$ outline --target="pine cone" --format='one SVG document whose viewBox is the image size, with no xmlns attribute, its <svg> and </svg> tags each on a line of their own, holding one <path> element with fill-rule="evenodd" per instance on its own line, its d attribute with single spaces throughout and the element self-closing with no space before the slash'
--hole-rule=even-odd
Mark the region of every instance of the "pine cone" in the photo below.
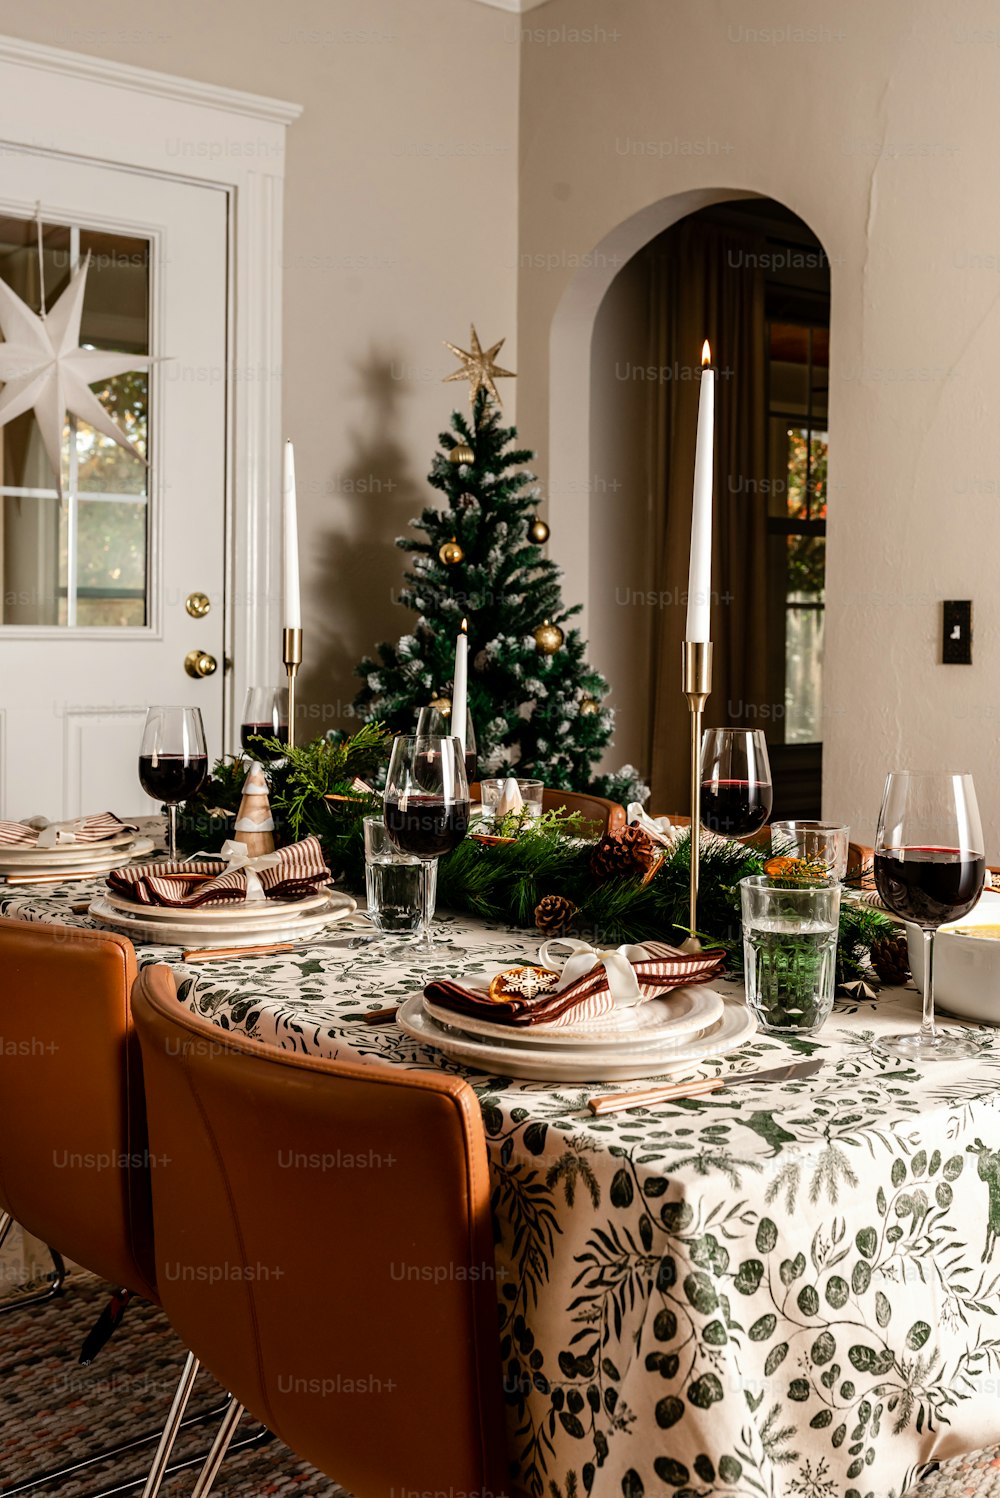
<svg viewBox="0 0 1000 1498">
<path fill-rule="evenodd" d="M 537 905 L 534 912 L 535 927 L 544 935 L 555 936 L 564 932 L 571 924 L 578 909 L 571 900 L 559 895 L 546 895 Z"/>
<path fill-rule="evenodd" d="M 889 936 L 875 939 L 871 946 L 871 963 L 881 983 L 888 986 L 896 986 L 904 984 L 910 975 L 908 952 L 906 937 Z"/>
<path fill-rule="evenodd" d="M 642 875 L 648 879 L 660 860 L 660 850 L 640 827 L 629 826 L 612 833 L 606 833 L 597 844 L 590 857 L 590 870 L 599 882 L 616 875 L 623 877 Z"/>
</svg>

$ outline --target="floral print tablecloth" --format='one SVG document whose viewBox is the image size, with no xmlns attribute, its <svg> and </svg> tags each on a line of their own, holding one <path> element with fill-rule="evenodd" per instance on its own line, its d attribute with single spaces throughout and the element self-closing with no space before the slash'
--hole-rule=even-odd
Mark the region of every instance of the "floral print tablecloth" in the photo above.
<svg viewBox="0 0 1000 1498">
<path fill-rule="evenodd" d="M 819 1039 L 788 1042 L 762 1036 L 704 1071 L 751 1070 L 797 1057 L 821 1056 L 827 1064 L 814 1076 L 773 1089 L 750 1088 L 597 1119 L 584 1106 L 594 1087 L 546 1085 L 466 1073 L 481 1100 L 491 1159 L 509 1449 L 516 1487 L 545 1498 L 787 1498 L 894 1498 L 917 1480 L 924 1463 L 1000 1441 L 1000 1031 L 982 1027 L 975 1059 L 918 1071 L 878 1049 L 879 1033 L 918 1022 L 913 989 L 839 1004 Z M 183 1002 L 220 1025 L 302 1052 L 462 1071 L 392 1026 L 366 1027 L 360 1016 L 418 990 L 429 974 L 413 956 L 388 962 L 377 945 L 354 953 L 325 950 L 181 969 Z M 535 954 L 531 935 L 445 917 L 439 922 L 454 945 L 435 970 L 475 972 Z M 0 912 L 25 918 L 89 923 L 66 913 L 80 886 L 20 894 L 12 885 L 0 894 Z M 141 948 L 140 961 L 180 961 L 176 948 Z"/>
</svg>

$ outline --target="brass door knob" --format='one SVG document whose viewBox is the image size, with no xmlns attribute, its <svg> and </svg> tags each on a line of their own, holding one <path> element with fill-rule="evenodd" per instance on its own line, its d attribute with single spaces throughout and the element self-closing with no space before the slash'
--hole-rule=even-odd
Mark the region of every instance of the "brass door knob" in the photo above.
<svg viewBox="0 0 1000 1498">
<path fill-rule="evenodd" d="M 211 610 L 211 601 L 205 593 L 196 591 L 187 596 L 185 605 L 186 610 L 191 617 L 199 619 L 205 617 Z"/>
<path fill-rule="evenodd" d="M 215 673 L 217 669 L 217 662 L 214 656 L 206 652 L 198 650 L 191 650 L 186 656 L 184 662 L 185 670 L 189 676 L 198 679 L 207 677 Z"/>
</svg>

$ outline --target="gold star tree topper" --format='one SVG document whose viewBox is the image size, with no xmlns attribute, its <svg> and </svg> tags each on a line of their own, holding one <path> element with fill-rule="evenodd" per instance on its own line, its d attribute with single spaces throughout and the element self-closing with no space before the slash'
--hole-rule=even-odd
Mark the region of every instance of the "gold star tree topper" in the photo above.
<svg viewBox="0 0 1000 1498">
<path fill-rule="evenodd" d="M 466 351 L 447 341 L 445 345 L 461 362 L 462 367 L 444 378 L 444 383 L 466 379 L 470 383 L 469 404 L 474 404 L 478 391 L 483 388 L 498 405 L 502 403 L 494 382 L 498 378 L 516 378 L 516 373 L 499 367 L 494 362 L 506 339 L 502 339 L 485 351 L 481 347 L 474 325 L 470 329 L 471 351 Z"/>
</svg>

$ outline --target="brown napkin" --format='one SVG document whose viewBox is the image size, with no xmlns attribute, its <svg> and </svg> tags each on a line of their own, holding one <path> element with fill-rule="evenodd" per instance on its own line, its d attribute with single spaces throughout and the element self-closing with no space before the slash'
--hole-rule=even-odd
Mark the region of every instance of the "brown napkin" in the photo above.
<svg viewBox="0 0 1000 1498">
<path fill-rule="evenodd" d="M 124 832 L 137 830 L 134 824 L 126 823 L 110 812 L 106 812 L 57 823 L 47 823 L 43 829 L 24 822 L 0 822 L 0 846 L 30 848 L 37 846 L 44 830 L 50 835 L 43 842 L 43 846 L 68 846 L 74 843 L 95 844 Z"/>
<path fill-rule="evenodd" d="M 424 996 L 433 1003 L 454 1012 L 516 1027 L 527 1027 L 543 1024 L 569 1024 L 596 1017 L 614 1008 L 604 967 L 595 961 L 594 969 L 562 991 L 541 993 L 529 998 L 516 995 L 501 1001 L 490 1000 L 485 993 L 473 991 L 450 980 L 437 980 L 425 986 Z M 719 972 L 725 960 L 725 952 L 716 951 L 687 955 L 664 943 L 643 942 L 649 957 L 632 963 L 643 1000 L 661 996 L 675 988 L 707 982 Z"/>
<path fill-rule="evenodd" d="M 183 907 L 240 902 L 246 900 L 247 876 L 244 868 L 227 869 L 220 873 L 220 862 L 215 860 L 194 860 L 189 862 L 162 862 L 152 865 L 123 867 L 107 874 L 107 886 L 120 897 L 140 905 Z M 274 866 L 255 870 L 268 900 L 291 901 L 306 898 L 331 878 L 318 838 L 311 837 L 276 851 Z"/>
</svg>

